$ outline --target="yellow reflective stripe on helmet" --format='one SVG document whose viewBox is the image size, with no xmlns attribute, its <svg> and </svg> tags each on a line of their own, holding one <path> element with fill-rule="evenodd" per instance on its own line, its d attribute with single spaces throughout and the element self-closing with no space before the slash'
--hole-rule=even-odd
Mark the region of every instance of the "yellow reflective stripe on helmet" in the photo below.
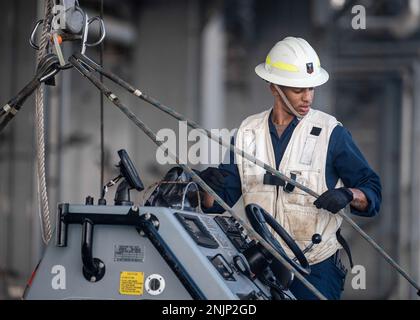
<svg viewBox="0 0 420 320">
<path fill-rule="evenodd" d="M 266 60 L 266 64 L 278 69 L 287 71 L 292 72 L 299 72 L 299 70 L 297 66 L 279 61 L 275 62 L 272 62 L 270 56 L 267 56 Z"/>
<path fill-rule="evenodd" d="M 319 58 L 317 58 L 317 65 L 320 69 L 321 66 Z"/>
</svg>

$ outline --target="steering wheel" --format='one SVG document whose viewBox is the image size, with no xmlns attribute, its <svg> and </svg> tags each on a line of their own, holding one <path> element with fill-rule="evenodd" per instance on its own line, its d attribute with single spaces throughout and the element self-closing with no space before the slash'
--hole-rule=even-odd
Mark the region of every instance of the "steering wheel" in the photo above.
<svg viewBox="0 0 420 320">
<path fill-rule="evenodd" d="M 304 275 L 309 275 L 311 270 L 308 262 L 304 254 L 295 241 L 283 227 L 267 212 L 263 208 L 256 204 L 251 203 L 246 206 L 246 214 L 254 230 L 265 240 L 284 258 L 297 270 Z M 299 264 L 288 257 L 280 243 L 278 241 L 268 229 L 267 224 L 277 233 L 286 244 L 289 249 L 293 252 L 299 263 Z"/>
</svg>

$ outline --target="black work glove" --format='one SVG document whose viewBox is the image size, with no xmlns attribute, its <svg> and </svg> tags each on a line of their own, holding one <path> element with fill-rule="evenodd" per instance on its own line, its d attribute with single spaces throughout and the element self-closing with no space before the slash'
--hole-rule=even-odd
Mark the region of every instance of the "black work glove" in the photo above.
<svg viewBox="0 0 420 320">
<path fill-rule="evenodd" d="M 224 189 L 225 179 L 225 178 L 228 174 L 228 173 L 224 171 L 214 167 L 208 167 L 208 168 L 198 173 L 198 174 L 203 181 L 207 184 L 216 192 L 218 192 Z M 200 186 L 200 190 L 202 191 L 202 189 Z"/>
<path fill-rule="evenodd" d="M 332 189 L 327 191 L 320 195 L 318 199 L 313 204 L 319 209 L 324 209 L 329 211 L 334 214 L 338 212 L 342 209 L 346 207 L 353 199 L 353 193 L 347 188 L 340 188 L 336 189 Z"/>
</svg>

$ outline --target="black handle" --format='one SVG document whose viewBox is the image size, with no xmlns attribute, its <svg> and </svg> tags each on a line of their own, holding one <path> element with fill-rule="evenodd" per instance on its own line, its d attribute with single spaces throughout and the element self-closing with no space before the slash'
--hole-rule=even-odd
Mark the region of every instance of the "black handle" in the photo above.
<svg viewBox="0 0 420 320">
<path fill-rule="evenodd" d="M 105 266 L 103 262 L 99 259 L 93 257 L 93 235 L 94 225 L 92 221 L 86 218 L 83 223 L 82 232 L 82 242 L 81 251 L 83 267 L 83 273 L 86 279 L 91 282 L 96 282 L 102 279 L 105 273 Z"/>
</svg>

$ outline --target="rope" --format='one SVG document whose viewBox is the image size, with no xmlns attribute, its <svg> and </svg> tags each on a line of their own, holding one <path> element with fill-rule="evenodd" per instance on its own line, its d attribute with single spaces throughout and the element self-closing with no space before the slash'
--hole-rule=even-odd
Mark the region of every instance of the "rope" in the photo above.
<svg viewBox="0 0 420 320">
<path fill-rule="evenodd" d="M 42 86 L 37 89 L 35 98 L 36 106 L 35 119 L 36 117 L 36 148 L 37 170 L 38 202 L 39 200 L 39 215 L 41 222 L 42 238 L 44 243 L 48 244 L 52 235 L 51 221 L 48 200 L 45 172 L 45 139 L 44 116 L 44 92 Z M 40 48 L 37 57 L 37 62 L 38 64 L 47 53 L 48 45 L 50 35 L 53 1 L 51 0 L 45 0 L 44 9 L 44 20 L 40 44 Z"/>
</svg>

